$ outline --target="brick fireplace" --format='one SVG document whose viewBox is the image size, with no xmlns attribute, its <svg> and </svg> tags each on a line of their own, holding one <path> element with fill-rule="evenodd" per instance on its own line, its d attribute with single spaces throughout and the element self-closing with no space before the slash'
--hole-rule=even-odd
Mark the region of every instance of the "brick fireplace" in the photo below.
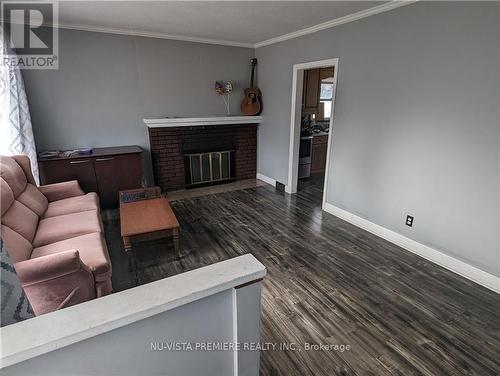
<svg viewBox="0 0 500 376">
<path fill-rule="evenodd" d="M 231 166 L 233 177 L 207 183 L 213 184 L 256 177 L 257 124 L 261 122 L 260 117 L 240 117 L 181 119 L 144 119 L 148 127 L 155 183 L 161 187 L 162 191 L 172 191 L 196 186 L 198 185 L 189 185 L 189 167 L 185 168 L 186 157 L 200 153 L 214 153 L 214 161 L 218 152 L 233 151 L 231 162 L 235 164 Z M 200 186 L 208 184 L 197 184 Z"/>
</svg>

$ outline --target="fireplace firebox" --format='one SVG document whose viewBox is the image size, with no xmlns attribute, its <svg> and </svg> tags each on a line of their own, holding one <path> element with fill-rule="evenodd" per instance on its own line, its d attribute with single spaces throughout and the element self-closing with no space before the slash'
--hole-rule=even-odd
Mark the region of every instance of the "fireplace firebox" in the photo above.
<svg viewBox="0 0 500 376">
<path fill-rule="evenodd" d="M 184 153 L 184 165 L 186 184 L 187 189 L 206 185 L 210 185 L 233 181 L 235 180 L 235 150 L 225 150 L 221 151 L 213 151 L 198 153 Z"/>
</svg>

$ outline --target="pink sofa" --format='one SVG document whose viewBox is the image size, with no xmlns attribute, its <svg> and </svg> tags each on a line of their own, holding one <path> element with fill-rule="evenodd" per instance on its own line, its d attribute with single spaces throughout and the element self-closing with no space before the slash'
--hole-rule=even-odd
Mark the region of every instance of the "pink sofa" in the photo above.
<svg viewBox="0 0 500 376">
<path fill-rule="evenodd" d="M 31 172 L 29 159 L 25 156 L 2 157 L 0 159 L 1 223 L 1 236 L 30 302 L 36 315 L 42 314 L 112 293 L 111 275 L 112 268 L 103 233 L 103 228 L 99 208 L 99 199 L 96 193 L 84 193 L 76 180 L 37 187 Z"/>
</svg>

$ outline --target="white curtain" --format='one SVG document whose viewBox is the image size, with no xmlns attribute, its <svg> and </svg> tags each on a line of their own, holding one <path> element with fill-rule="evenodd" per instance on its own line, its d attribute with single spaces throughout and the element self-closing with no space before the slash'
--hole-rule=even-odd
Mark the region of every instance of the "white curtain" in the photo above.
<svg viewBox="0 0 500 376">
<path fill-rule="evenodd" d="M 3 63 L 3 56 L 8 52 L 8 47 L 3 34 L 3 30 L 0 26 L 0 41 L 1 45 L 0 62 L 0 155 L 13 155 L 22 154 L 26 155 L 30 158 L 32 171 L 36 182 L 39 182 L 38 173 L 37 156 L 28 102 L 21 73 L 18 67 L 12 67 Z"/>
</svg>

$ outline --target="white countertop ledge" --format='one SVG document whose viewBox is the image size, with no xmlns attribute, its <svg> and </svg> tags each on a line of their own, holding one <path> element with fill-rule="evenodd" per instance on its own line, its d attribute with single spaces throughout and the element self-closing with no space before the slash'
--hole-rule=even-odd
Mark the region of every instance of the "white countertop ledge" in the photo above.
<svg viewBox="0 0 500 376">
<path fill-rule="evenodd" d="M 262 116 L 214 116 L 212 117 L 184 118 L 181 117 L 177 118 L 159 118 L 143 119 L 144 124 L 149 128 L 177 127 L 192 126 L 227 125 L 254 124 L 258 124 L 262 122 Z"/>
<path fill-rule="evenodd" d="M 4 368 L 9 366 L 72 344 L 175 308 L 240 285 L 261 279 L 266 275 L 266 268 L 251 254 L 241 256 L 116 293 L 80 304 L 0 328 L 1 351 L 0 368 Z"/>
</svg>

